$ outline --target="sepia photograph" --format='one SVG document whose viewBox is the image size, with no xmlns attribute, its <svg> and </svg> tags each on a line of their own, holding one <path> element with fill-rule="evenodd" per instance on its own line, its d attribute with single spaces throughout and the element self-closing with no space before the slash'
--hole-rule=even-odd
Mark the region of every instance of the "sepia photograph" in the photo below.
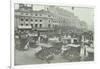
<svg viewBox="0 0 100 69">
<path fill-rule="evenodd" d="M 15 3 L 14 4 L 14 10 L 13 8 L 14 14 L 14 64 L 15 66 L 22 65 L 26 65 L 43 64 L 60 63 L 79 62 L 83 62 L 94 61 L 94 21 L 94 8 L 89 7 L 85 7 L 67 6 L 50 5 L 34 4 Z"/>
</svg>

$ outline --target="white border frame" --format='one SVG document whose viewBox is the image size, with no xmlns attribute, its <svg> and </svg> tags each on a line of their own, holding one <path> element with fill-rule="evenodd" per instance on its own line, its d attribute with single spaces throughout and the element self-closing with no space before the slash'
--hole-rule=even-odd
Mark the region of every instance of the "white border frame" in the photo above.
<svg viewBox="0 0 100 69">
<path fill-rule="evenodd" d="M 43 1 L 43 2 L 34 1 L 34 0 L 10 0 L 10 7 L 11 9 L 10 9 L 10 22 L 12 23 L 10 24 L 10 30 L 11 32 L 10 32 L 10 37 L 11 38 L 10 41 L 11 43 L 10 43 L 11 45 L 10 45 L 10 68 L 13 69 L 13 68 L 31 68 L 35 66 L 37 67 L 37 66 L 40 66 L 41 64 L 36 64 L 37 65 L 33 64 L 33 65 L 18 65 L 18 66 L 16 66 L 14 65 L 14 5 L 15 3 L 24 3 L 24 4 L 38 4 L 38 5 L 74 6 L 74 7 L 82 7 L 82 8 L 93 8 L 95 10 L 95 6 L 92 5 L 80 5 L 78 4 L 78 5 L 76 5 L 74 4 L 72 5 L 72 4 L 65 4 L 66 3 L 62 4 L 62 3 L 57 4 L 57 3 L 54 3 L 53 4 L 50 2 L 50 3 L 49 2 L 47 3 Z M 43 67 L 44 65 L 51 65 L 51 64 L 43 64 Z M 80 64 L 81 62 L 78 62 L 77 64 Z M 65 63 L 60 63 L 60 64 L 65 64 Z M 56 64 L 59 64 L 59 63 L 56 63 Z M 85 63 L 87 63 L 86 61 Z M 53 65 L 55 65 L 54 63 Z M 76 63 L 76 62 L 75 62 Z M 91 62 L 90 62 L 91 63 Z"/>
</svg>

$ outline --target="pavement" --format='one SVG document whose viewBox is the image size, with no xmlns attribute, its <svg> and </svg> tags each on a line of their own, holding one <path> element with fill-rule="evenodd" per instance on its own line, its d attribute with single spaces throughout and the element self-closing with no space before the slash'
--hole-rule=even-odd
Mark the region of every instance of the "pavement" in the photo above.
<svg viewBox="0 0 100 69">
<path fill-rule="evenodd" d="M 35 53 L 39 51 L 40 50 L 42 49 L 39 47 L 36 48 L 34 49 L 35 48 L 30 48 L 26 51 L 22 51 L 15 49 L 15 65 L 24 65 L 37 64 L 42 64 L 49 63 L 47 61 L 39 59 L 35 57 Z M 53 60 L 50 61 L 50 63 L 55 63 L 68 62 L 68 60 L 63 59 L 62 56 L 58 55 L 59 56 L 55 56 Z"/>
<path fill-rule="evenodd" d="M 30 48 L 29 50 L 25 51 L 23 51 L 15 50 L 15 65 L 24 65 L 35 64 L 39 64 L 46 63 L 46 62 L 39 59 L 34 56 L 34 55 L 37 51 L 38 47 L 37 49 Z"/>
</svg>

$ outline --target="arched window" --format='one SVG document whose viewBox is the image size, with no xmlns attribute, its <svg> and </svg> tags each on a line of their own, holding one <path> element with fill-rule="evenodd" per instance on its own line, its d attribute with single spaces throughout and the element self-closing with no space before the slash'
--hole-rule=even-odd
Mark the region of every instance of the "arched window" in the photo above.
<svg viewBox="0 0 100 69">
<path fill-rule="evenodd" d="M 28 19 L 25 20 L 28 21 Z"/>
<path fill-rule="evenodd" d="M 34 21 L 37 22 L 37 20 Z"/>
<path fill-rule="evenodd" d="M 40 24 L 40 28 L 42 28 L 42 24 Z"/>
<path fill-rule="evenodd" d="M 42 22 L 42 20 L 39 21 Z"/>
<path fill-rule="evenodd" d="M 38 24 L 35 24 L 36 29 L 38 26 Z"/>
<path fill-rule="evenodd" d="M 21 19 L 22 22 L 24 19 Z"/>
<path fill-rule="evenodd" d="M 52 27 L 51 26 L 51 24 L 48 24 L 48 28 Z"/>
<path fill-rule="evenodd" d="M 37 16 L 37 14 L 34 15 Z"/>
<path fill-rule="evenodd" d="M 23 24 L 20 25 L 23 26 Z"/>
<path fill-rule="evenodd" d="M 33 19 L 30 20 L 33 21 Z"/>
<path fill-rule="evenodd" d="M 31 24 L 32 29 L 33 28 L 33 24 Z"/>
<path fill-rule="evenodd" d="M 25 25 L 28 26 L 28 24 Z"/>
</svg>

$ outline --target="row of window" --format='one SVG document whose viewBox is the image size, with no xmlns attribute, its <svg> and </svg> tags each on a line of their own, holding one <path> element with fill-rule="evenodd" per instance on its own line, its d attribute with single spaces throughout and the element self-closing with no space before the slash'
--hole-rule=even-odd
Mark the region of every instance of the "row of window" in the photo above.
<svg viewBox="0 0 100 69">
<path fill-rule="evenodd" d="M 42 28 L 43 25 L 41 24 L 35 24 L 36 29 L 38 27 Z M 48 24 L 49 29 L 51 26 L 51 24 Z M 21 24 L 21 26 L 24 26 L 24 24 Z M 30 24 L 25 24 L 27 26 Z M 33 27 L 33 24 L 30 25 Z"/>
<path fill-rule="evenodd" d="M 35 22 L 42 22 L 44 20 L 39 20 L 35 19 Z M 59 23 L 63 21 L 52 21 L 55 22 L 59 22 Z M 25 21 L 29 21 L 29 19 L 25 19 Z M 24 21 L 24 19 L 21 19 L 21 21 Z M 30 20 L 33 21 L 33 19 Z M 49 22 L 50 24 L 50 19 Z"/>
<path fill-rule="evenodd" d="M 65 24 L 65 21 L 53 21 L 55 23 L 60 23 L 64 22 Z M 35 22 L 43 22 L 43 20 L 39 20 L 35 19 Z M 29 20 L 30 19 L 25 19 L 25 21 L 29 21 Z M 21 19 L 21 21 L 24 21 L 24 19 Z M 49 24 L 51 21 L 49 20 L 48 20 Z M 31 21 L 33 21 L 33 19 L 30 20 Z"/>
<path fill-rule="evenodd" d="M 35 14 L 33 15 L 36 16 L 44 16 L 41 14 Z M 52 16 L 53 18 L 62 19 L 62 17 L 58 17 Z M 31 15 L 32 17 L 33 14 L 27 13 L 26 12 L 25 15 Z M 51 15 L 46 15 L 49 17 L 51 17 Z M 21 13 L 23 16 L 24 14 L 24 13 Z"/>
<path fill-rule="evenodd" d="M 42 14 L 34 14 L 36 16 L 42 16 Z M 25 13 L 26 16 L 27 15 L 33 15 L 33 14 Z M 48 17 L 51 17 L 51 15 L 48 15 Z M 20 13 L 23 15 L 24 13 Z"/>
<path fill-rule="evenodd" d="M 42 14 L 34 14 L 34 15 L 35 16 L 42 16 Z M 58 17 L 52 16 L 52 17 L 60 19 L 62 19 L 62 17 Z M 33 15 L 29 13 L 25 13 L 25 15 Z M 49 17 L 51 17 L 51 15 L 46 15 Z M 20 13 L 23 15 L 24 13 Z"/>
<path fill-rule="evenodd" d="M 35 19 L 35 22 L 43 22 L 43 20 L 39 20 Z M 29 21 L 29 20 L 30 19 L 25 19 L 25 21 Z M 24 21 L 24 19 L 21 19 L 21 21 Z M 33 21 L 33 19 L 30 20 L 31 21 Z M 48 22 L 50 23 L 50 19 Z"/>
<path fill-rule="evenodd" d="M 35 19 L 35 22 L 40 21 L 38 22 L 42 22 L 42 20 L 39 20 Z M 29 21 L 29 19 L 25 19 L 25 21 Z M 24 21 L 24 19 L 21 19 L 21 21 Z M 33 19 L 30 20 L 33 21 Z"/>
</svg>

